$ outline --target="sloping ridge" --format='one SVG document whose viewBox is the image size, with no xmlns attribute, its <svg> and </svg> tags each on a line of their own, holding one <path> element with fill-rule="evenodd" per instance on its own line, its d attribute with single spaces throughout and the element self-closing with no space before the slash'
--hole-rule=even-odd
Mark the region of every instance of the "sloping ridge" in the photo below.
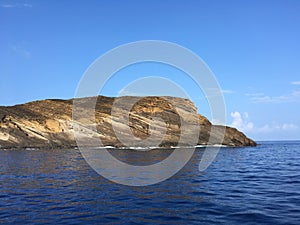
<svg viewBox="0 0 300 225">
<path fill-rule="evenodd" d="M 90 142 L 88 137 L 100 138 L 103 145 L 108 145 L 118 147 L 125 146 L 117 137 L 116 132 L 123 133 L 124 136 L 128 135 L 128 140 L 134 147 L 136 144 L 136 139 L 129 139 L 133 136 L 145 141 L 151 136 L 161 138 L 163 129 L 167 129 L 160 145 L 162 147 L 176 146 L 180 140 L 181 130 L 181 121 L 190 126 L 199 126 L 200 132 L 197 144 L 202 145 L 209 145 L 220 144 L 234 147 L 241 146 L 256 146 L 255 142 L 247 137 L 241 132 L 234 128 L 212 125 L 208 119 L 203 116 L 198 114 L 196 106 L 189 100 L 175 97 L 145 97 L 141 98 L 131 96 L 119 97 L 118 100 L 122 100 L 116 109 L 114 108 L 115 117 L 111 116 L 112 107 L 116 98 L 101 96 L 76 99 L 76 107 L 80 109 L 79 118 L 76 122 L 80 122 L 84 127 L 79 131 L 83 138 L 86 136 L 86 146 L 93 146 L 93 142 Z M 0 106 L 0 148 L 24 148 L 28 147 L 47 148 L 68 148 L 77 146 L 74 136 L 74 122 L 72 118 L 73 104 L 73 100 L 47 99 L 8 107 Z M 136 101 L 129 113 L 129 126 L 132 134 L 124 133 L 126 124 L 126 104 Z M 96 102 L 94 121 L 86 116 L 91 102 Z M 161 118 L 161 122 L 153 125 L 151 120 L 155 117 Z M 193 142 L 187 138 L 180 144 L 187 145 Z M 97 132 L 88 128 L 93 124 L 97 127 Z M 222 142 L 219 141 L 223 131 L 226 133 Z M 192 132 L 187 137 L 193 137 L 193 129 L 184 132 Z M 112 126 L 112 122 L 118 129 L 114 130 Z M 151 146 L 151 142 L 144 142 L 144 144 Z M 155 127 L 150 133 L 150 126 Z"/>
</svg>

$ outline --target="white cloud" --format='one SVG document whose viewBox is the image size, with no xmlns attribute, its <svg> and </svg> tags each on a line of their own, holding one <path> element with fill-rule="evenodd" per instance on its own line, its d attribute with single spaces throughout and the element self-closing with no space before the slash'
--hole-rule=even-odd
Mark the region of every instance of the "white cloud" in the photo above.
<svg viewBox="0 0 300 225">
<path fill-rule="evenodd" d="M 14 52 L 18 55 L 22 57 L 27 59 L 31 58 L 31 52 L 28 50 L 22 47 L 18 46 L 12 46 L 11 48 L 13 52 Z"/>
<path fill-rule="evenodd" d="M 13 8 L 14 6 L 15 5 L 7 4 L 1 4 L 0 7 L 5 8 Z"/>
<path fill-rule="evenodd" d="M 293 85 L 300 85 L 300 81 L 295 81 L 290 83 Z"/>
<path fill-rule="evenodd" d="M 224 89 L 220 91 L 224 94 L 233 94 L 234 92 L 234 91 L 226 89 Z"/>
<path fill-rule="evenodd" d="M 250 100 L 255 103 L 280 103 L 295 102 L 300 101 L 300 91 L 295 91 L 288 94 L 279 96 L 269 96 L 265 95 L 255 96 L 251 97 Z"/>
<path fill-rule="evenodd" d="M 263 134 L 275 132 L 280 131 L 291 131 L 299 129 L 299 128 L 300 127 L 295 124 L 291 123 L 285 123 L 281 124 L 277 123 L 267 124 L 264 125 L 259 127 L 254 125 L 254 123 L 248 121 L 249 116 L 248 112 L 246 112 L 242 115 L 240 112 L 236 111 L 231 113 L 232 121 L 231 126 L 236 128 L 241 131 L 253 134 Z"/>
<path fill-rule="evenodd" d="M 248 97 L 260 97 L 266 95 L 263 93 L 246 93 L 245 95 Z"/>
<path fill-rule="evenodd" d="M 249 116 L 249 115 L 246 111 L 243 116 L 239 113 L 241 112 L 236 111 L 231 113 L 231 116 L 233 120 L 231 124 L 231 126 L 232 126 L 244 132 L 246 132 L 252 130 L 254 126 L 252 122 L 248 122 L 247 120 Z"/>
<path fill-rule="evenodd" d="M 25 8 L 25 7 L 29 8 L 34 7 L 30 4 L 26 3 L 16 3 L 12 4 L 0 4 L 0 7 L 5 8 Z"/>
<path fill-rule="evenodd" d="M 298 129 L 298 126 L 294 124 L 286 124 L 286 123 L 282 125 L 282 129 L 285 130 L 291 130 Z"/>
<path fill-rule="evenodd" d="M 23 7 L 30 7 L 31 9 L 32 5 L 30 4 L 25 3 L 24 2 Z"/>
<path fill-rule="evenodd" d="M 278 124 L 275 123 L 271 124 L 267 124 L 261 127 L 257 127 L 253 130 L 253 134 L 254 132 L 259 133 L 270 133 L 280 131 L 290 131 L 295 130 L 299 128 L 297 125 L 290 123 Z"/>
</svg>

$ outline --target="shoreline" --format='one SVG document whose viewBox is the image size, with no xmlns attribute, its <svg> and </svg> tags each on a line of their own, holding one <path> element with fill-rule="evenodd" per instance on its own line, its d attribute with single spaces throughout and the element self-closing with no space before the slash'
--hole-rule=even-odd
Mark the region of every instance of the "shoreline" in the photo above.
<svg viewBox="0 0 300 225">
<path fill-rule="evenodd" d="M 84 146 L 80 147 L 76 146 L 36 146 L 37 147 L 32 146 L 28 147 L 29 146 L 19 147 L 8 147 L 0 146 L 0 150 L 6 150 L 4 151 L 15 150 L 29 150 L 27 151 L 34 150 L 64 150 L 71 149 L 78 150 L 81 148 L 88 148 L 98 150 L 130 150 L 141 151 L 162 150 L 173 150 L 177 149 L 204 148 L 241 148 L 254 147 L 252 146 L 234 146 L 215 144 L 211 144 L 213 145 L 206 145 L 186 146 L 172 146 L 168 147 L 166 146 L 160 147 L 156 147 L 152 146 L 148 147 L 136 146 L 137 147 L 132 146 L 128 147 L 106 146 Z"/>
</svg>

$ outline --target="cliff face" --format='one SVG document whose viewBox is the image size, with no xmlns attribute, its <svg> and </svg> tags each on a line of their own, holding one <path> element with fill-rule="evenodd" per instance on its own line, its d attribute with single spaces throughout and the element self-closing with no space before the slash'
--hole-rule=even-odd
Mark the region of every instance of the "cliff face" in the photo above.
<svg viewBox="0 0 300 225">
<path fill-rule="evenodd" d="M 256 143 L 234 128 L 218 126 L 212 125 L 205 117 L 198 114 L 195 106 L 190 100 L 170 97 L 147 97 L 140 99 L 136 97 L 122 97 L 116 100 L 123 100 L 114 109 L 114 117 L 111 116 L 113 103 L 116 99 L 102 96 L 97 97 L 76 99 L 76 105 L 80 112 L 76 121 L 84 125 L 84 129 L 79 130 L 83 136 L 92 136 L 96 138 L 100 138 L 103 145 L 120 146 L 124 146 L 124 143 L 118 139 L 116 134 L 120 133 L 125 137 L 130 146 L 135 146 L 140 144 L 135 139 L 145 140 L 142 145 L 154 146 L 147 139 L 153 140 L 163 138 L 159 146 L 176 146 L 180 139 L 182 132 L 181 128 L 185 123 L 185 133 L 189 135 L 180 143 L 187 146 L 194 141 L 188 138 L 195 136 L 192 129 L 188 129 L 196 125 L 200 128 L 200 132 L 197 144 L 205 145 L 210 144 L 221 144 L 231 146 L 255 146 Z M 36 147 L 65 148 L 77 146 L 74 136 L 74 122 L 72 118 L 73 100 L 59 100 L 53 99 L 32 102 L 20 105 L 8 107 L 0 107 L 0 147 L 5 148 L 13 148 Z M 89 102 L 96 101 L 94 121 L 86 116 L 89 109 Z M 132 101 L 136 102 L 130 110 L 129 117 L 125 116 L 128 111 L 126 107 Z M 98 131 L 94 132 L 89 131 L 88 127 L 93 124 Z M 224 139 L 221 143 L 218 139 L 223 130 L 225 133 Z M 132 133 L 126 131 L 124 124 L 128 124 Z M 89 142 L 87 137 L 87 146 L 93 146 L 93 142 Z M 153 124 L 153 118 L 160 118 L 160 119 Z M 113 129 L 112 122 L 117 129 Z M 150 136 L 155 139 L 149 139 Z"/>
</svg>

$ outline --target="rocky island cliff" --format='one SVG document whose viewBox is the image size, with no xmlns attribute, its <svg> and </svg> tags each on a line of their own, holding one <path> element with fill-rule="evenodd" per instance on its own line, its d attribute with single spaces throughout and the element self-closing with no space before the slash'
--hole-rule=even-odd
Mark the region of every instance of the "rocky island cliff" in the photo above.
<svg viewBox="0 0 300 225">
<path fill-rule="evenodd" d="M 120 147 L 125 146 L 118 138 L 115 132 L 122 132 L 123 127 L 126 122 L 126 101 L 131 102 L 136 98 L 136 102 L 131 109 L 129 113 L 129 126 L 131 131 L 134 136 L 142 140 L 146 140 L 151 135 L 158 137 L 164 136 L 159 146 L 164 147 L 176 146 L 179 141 L 181 133 L 181 124 L 183 120 L 188 125 L 199 126 L 200 133 L 197 142 L 198 145 L 211 145 L 220 144 L 234 147 L 243 146 L 256 146 L 255 142 L 247 137 L 241 132 L 234 128 L 214 125 L 205 117 L 197 113 L 197 108 L 190 100 L 186 99 L 171 97 L 146 97 L 140 98 L 136 97 L 121 97 L 117 98 L 98 96 L 94 97 L 76 99 L 76 105 L 81 111 L 80 123 L 86 125 L 85 129 L 81 129 L 82 135 L 91 136 L 101 139 L 102 145 Z M 24 148 L 28 147 L 41 148 L 68 148 L 77 146 L 74 135 L 74 121 L 72 116 L 74 99 L 67 100 L 53 99 L 49 99 L 12 106 L 0 106 L 0 148 Z M 95 101 L 94 121 L 90 121 L 85 115 L 90 101 Z M 115 99 L 122 99 L 122 104 L 113 109 L 118 118 L 110 116 Z M 88 131 L 87 126 L 92 123 L 96 126 L 97 132 L 92 131 Z M 152 125 L 152 117 L 160 117 L 162 122 Z M 183 142 L 184 145 L 189 145 L 190 141 L 188 137 Z M 161 132 L 163 127 L 167 129 L 163 136 Z M 93 146 L 93 143 L 87 141 L 86 146 Z M 114 130 L 112 124 L 113 123 L 120 129 Z M 220 143 L 220 137 L 224 131 L 224 137 Z M 154 126 L 154 130 L 150 131 L 150 126 Z M 187 129 L 192 135 L 192 130 Z M 134 139 L 132 143 L 134 146 Z"/>
</svg>

